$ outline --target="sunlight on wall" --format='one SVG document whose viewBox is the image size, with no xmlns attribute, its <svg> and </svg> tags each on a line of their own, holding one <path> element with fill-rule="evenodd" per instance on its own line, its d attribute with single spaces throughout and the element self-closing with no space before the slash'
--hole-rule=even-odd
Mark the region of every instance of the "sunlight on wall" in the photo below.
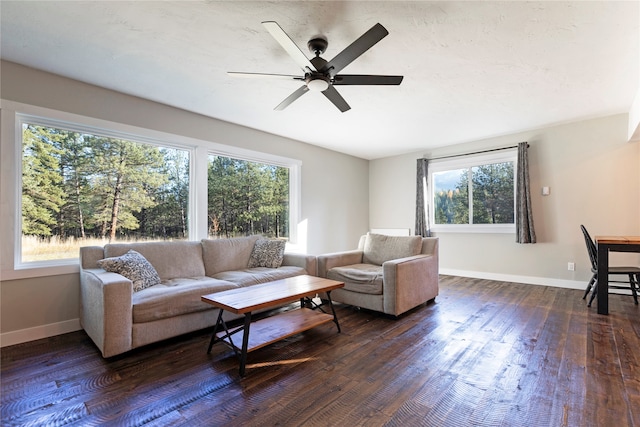
<svg viewBox="0 0 640 427">
<path fill-rule="evenodd" d="M 287 242 L 286 249 L 287 252 L 298 253 L 308 253 L 308 219 L 304 219 L 297 224 L 296 239 L 295 243 Z"/>
</svg>

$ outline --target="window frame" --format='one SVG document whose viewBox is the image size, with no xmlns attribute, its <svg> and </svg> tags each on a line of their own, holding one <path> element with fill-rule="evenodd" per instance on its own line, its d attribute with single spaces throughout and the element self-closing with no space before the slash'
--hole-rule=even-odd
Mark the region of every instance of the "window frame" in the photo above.
<svg viewBox="0 0 640 427">
<path fill-rule="evenodd" d="M 250 162 L 266 164 L 290 169 L 289 170 L 289 235 L 287 244 L 293 246 L 297 244 L 298 240 L 297 230 L 301 215 L 300 203 L 301 197 L 301 161 L 295 161 L 295 165 L 291 163 L 293 159 L 287 159 L 279 156 L 263 155 L 258 158 L 253 156 L 257 153 L 252 151 L 246 151 L 241 158 L 237 153 L 245 150 L 234 150 L 234 153 L 218 149 L 208 150 L 206 158 L 207 162 L 207 172 L 208 170 L 208 162 L 209 156 L 216 156 L 227 157 Z M 208 237 L 208 222 L 206 225 L 205 237 Z M 208 210 L 208 197 L 205 204 Z M 297 202 L 293 203 L 292 198 L 296 198 Z"/>
<path fill-rule="evenodd" d="M 199 240 L 207 237 L 207 159 L 209 154 L 221 155 L 255 162 L 271 164 L 289 168 L 289 220 L 291 225 L 288 245 L 295 247 L 297 242 L 297 226 L 300 219 L 301 205 L 301 161 L 290 158 L 146 128 L 118 123 L 5 100 L 0 100 L 0 128 L 1 132 L 0 163 L 2 170 L 2 181 L 0 185 L 0 211 L 3 219 L 0 223 L 0 235 L 9 237 L 0 241 L 0 269 L 3 280 L 8 280 L 74 273 L 79 271 L 78 258 L 45 261 L 21 262 L 22 217 L 22 123 L 28 123 L 135 141 L 156 146 L 186 150 L 190 155 L 189 200 L 188 216 L 189 220 L 188 240 Z"/>
<path fill-rule="evenodd" d="M 428 203 L 431 208 L 429 210 L 430 229 L 435 232 L 456 233 L 508 233 L 515 234 L 515 212 L 516 204 L 515 200 L 516 192 L 517 166 L 517 148 L 511 148 L 498 151 L 484 153 L 465 155 L 458 157 L 438 159 L 430 160 L 428 170 Z M 434 178 L 435 173 L 478 166 L 495 163 L 504 163 L 512 161 L 514 169 L 513 198 L 514 206 L 514 224 L 436 224 L 435 220 L 434 197 L 435 195 Z M 469 196 L 472 197 L 472 189 Z"/>
</svg>

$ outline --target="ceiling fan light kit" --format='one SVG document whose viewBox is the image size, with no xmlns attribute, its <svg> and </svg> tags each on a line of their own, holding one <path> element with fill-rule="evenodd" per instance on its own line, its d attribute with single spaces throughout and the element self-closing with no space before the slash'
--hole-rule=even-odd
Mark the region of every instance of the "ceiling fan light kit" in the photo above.
<svg viewBox="0 0 640 427">
<path fill-rule="evenodd" d="M 334 85 L 398 85 L 402 82 L 403 76 L 374 75 L 338 75 L 340 71 L 360 56 L 387 35 L 388 31 L 379 23 L 375 25 L 331 60 L 327 61 L 319 56 L 327 50 L 328 42 L 325 36 L 315 36 L 307 42 L 307 47 L 316 56 L 310 60 L 275 21 L 266 21 L 262 23 L 273 37 L 302 69 L 304 76 L 256 73 L 229 72 L 231 76 L 284 78 L 292 80 L 304 81 L 304 85 L 296 90 L 277 106 L 274 110 L 282 110 L 308 91 L 320 92 L 342 112 L 347 111 L 351 108 L 334 87 Z"/>
<path fill-rule="evenodd" d="M 310 77 L 305 80 L 307 86 L 310 91 L 320 92 L 324 92 L 329 87 L 330 83 L 329 79 L 323 76 L 319 76 L 317 77 Z"/>
</svg>

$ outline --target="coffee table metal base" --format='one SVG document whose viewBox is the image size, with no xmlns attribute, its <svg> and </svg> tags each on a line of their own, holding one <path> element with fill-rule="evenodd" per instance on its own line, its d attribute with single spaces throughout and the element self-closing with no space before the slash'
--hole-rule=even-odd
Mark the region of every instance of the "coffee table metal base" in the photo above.
<svg viewBox="0 0 640 427">
<path fill-rule="evenodd" d="M 306 297 L 300 299 L 301 308 L 280 313 L 252 322 L 252 313 L 246 311 L 243 325 L 231 328 L 228 327 L 222 316 L 224 310 L 220 308 L 213 334 L 207 351 L 208 355 L 216 342 L 222 342 L 234 350 L 240 361 L 239 374 L 244 377 L 246 369 L 247 353 L 296 334 L 326 323 L 333 321 L 336 325 L 339 334 L 341 331 L 337 316 L 330 295 L 330 291 L 325 292 L 331 309 L 331 314 L 326 313 L 322 307 L 314 302 L 312 298 Z M 319 308 L 320 312 L 314 310 Z"/>
</svg>

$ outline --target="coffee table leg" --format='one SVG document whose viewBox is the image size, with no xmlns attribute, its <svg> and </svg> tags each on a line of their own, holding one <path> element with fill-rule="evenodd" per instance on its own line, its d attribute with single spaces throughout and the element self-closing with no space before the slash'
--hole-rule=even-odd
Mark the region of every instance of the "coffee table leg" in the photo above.
<svg viewBox="0 0 640 427">
<path fill-rule="evenodd" d="M 341 330 L 336 313 L 331 299 L 330 294 L 331 291 L 328 291 L 326 292 L 330 307 L 333 315 L 334 321 L 340 334 Z"/>
<path fill-rule="evenodd" d="M 223 310 L 219 308 L 219 313 L 217 321 L 215 325 L 213 333 L 207 352 L 207 354 L 210 354 L 211 350 L 216 338 L 216 335 L 218 331 L 222 321 L 222 316 Z"/>
<path fill-rule="evenodd" d="M 243 334 L 242 353 L 241 351 L 240 363 L 239 374 L 242 378 L 245 374 L 245 369 L 247 357 L 248 342 L 249 336 L 250 327 L 251 319 L 251 312 L 247 312 L 245 315 Z"/>
</svg>

